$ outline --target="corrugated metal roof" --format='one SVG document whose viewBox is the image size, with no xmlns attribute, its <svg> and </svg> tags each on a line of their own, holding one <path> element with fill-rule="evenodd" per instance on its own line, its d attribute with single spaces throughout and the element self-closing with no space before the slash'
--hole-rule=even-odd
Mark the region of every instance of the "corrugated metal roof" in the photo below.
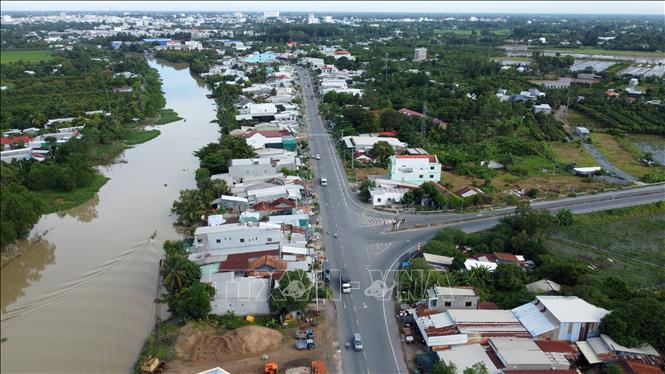
<svg viewBox="0 0 665 374">
<path fill-rule="evenodd" d="M 524 325 L 531 335 L 535 337 L 555 329 L 556 328 L 540 311 L 536 305 L 530 302 L 519 307 L 512 309 L 512 311 L 516 318 Z"/>
<path fill-rule="evenodd" d="M 594 364 L 602 362 L 602 361 L 595 353 L 587 341 L 579 341 L 575 343 L 579 349 L 582 354 L 590 364 Z"/>
</svg>

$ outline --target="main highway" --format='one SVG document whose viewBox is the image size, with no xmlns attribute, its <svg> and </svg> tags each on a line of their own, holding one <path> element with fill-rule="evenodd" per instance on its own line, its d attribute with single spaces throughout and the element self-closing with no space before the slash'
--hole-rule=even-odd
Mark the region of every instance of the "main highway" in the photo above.
<svg viewBox="0 0 665 374">
<path fill-rule="evenodd" d="M 343 373 L 408 373 L 402 351 L 399 331 L 394 315 L 394 303 L 391 298 L 390 288 L 393 284 L 396 267 L 402 257 L 433 237 L 440 228 L 453 226 L 468 232 L 483 230 L 493 227 L 500 218 L 515 211 L 513 207 L 471 213 L 399 214 L 406 220 L 399 230 L 393 231 L 392 222 L 397 218 L 395 213 L 375 210 L 359 201 L 349 185 L 342 162 L 336 151 L 335 142 L 323 126 L 314 94 L 312 78 L 307 70 L 296 66 L 296 70 L 303 88 L 304 115 L 308 129 L 309 148 L 312 155 L 320 154 L 321 160 L 315 160 L 312 156 L 320 212 L 319 220 L 323 228 L 322 240 L 332 269 L 348 268 L 352 281 L 352 293 L 343 295 L 339 291 L 339 276 L 332 275 L 339 329 L 338 339 L 342 352 Z M 651 185 L 642 187 L 550 201 L 536 201 L 530 205 L 535 208 L 556 211 L 562 208 L 570 208 L 575 214 L 630 206 L 665 200 L 665 185 Z M 361 352 L 344 349 L 345 342 L 349 342 L 356 331 L 363 336 L 365 350 Z M 320 178 L 327 178 L 329 184 L 324 187 L 319 184 Z"/>
</svg>

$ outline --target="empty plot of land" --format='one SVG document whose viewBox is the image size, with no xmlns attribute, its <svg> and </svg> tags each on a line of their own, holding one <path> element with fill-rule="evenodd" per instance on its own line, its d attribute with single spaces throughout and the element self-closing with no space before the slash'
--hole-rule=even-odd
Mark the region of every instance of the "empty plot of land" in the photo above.
<svg viewBox="0 0 665 374">
<path fill-rule="evenodd" d="M 0 62 L 3 64 L 11 63 L 20 61 L 29 62 L 35 62 L 46 61 L 52 59 L 52 51 L 48 50 L 5 50 L 0 53 Z"/>
<path fill-rule="evenodd" d="M 549 247 L 559 254 L 584 260 L 596 268 L 599 274 L 619 277 L 629 283 L 641 286 L 648 286 L 665 283 L 665 272 L 661 272 L 665 265 L 665 254 L 662 250 L 665 246 L 665 205 L 652 204 L 630 208 L 613 210 L 577 216 L 573 225 L 557 229 L 548 240 Z"/>
<path fill-rule="evenodd" d="M 570 72 L 575 72 L 584 70 L 588 68 L 592 68 L 594 72 L 601 72 L 605 70 L 611 66 L 615 64 L 615 62 L 602 61 L 592 60 L 576 60 L 570 68 Z"/>
</svg>

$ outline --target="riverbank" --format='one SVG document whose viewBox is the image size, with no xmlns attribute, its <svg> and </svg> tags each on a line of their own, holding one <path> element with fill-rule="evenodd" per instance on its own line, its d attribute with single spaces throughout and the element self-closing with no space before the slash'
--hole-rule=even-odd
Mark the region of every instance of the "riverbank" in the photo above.
<svg viewBox="0 0 665 374">
<path fill-rule="evenodd" d="M 166 106 L 175 110 L 184 120 L 157 127 L 162 134 L 148 142 L 131 147 L 120 141 L 102 153 L 121 152 L 121 160 L 97 168 L 109 179 L 94 197 L 76 208 L 42 216 L 26 240 L 19 240 L 16 244 L 23 254 L 2 268 L 1 296 L 2 338 L 8 338 L 1 345 L 1 372 L 93 372 L 126 373 L 131 371 L 145 340 L 155 324 L 154 301 L 163 241 L 181 238 L 173 226 L 174 218 L 170 213 L 170 202 L 178 198 L 180 190 L 195 188 L 194 172 L 200 162 L 192 153 L 219 136 L 217 125 L 209 123 L 216 115 L 214 103 L 205 97 L 210 91 L 193 80 L 188 71 L 154 60 L 148 60 L 151 67 L 157 69 L 162 79 Z M 98 147 L 90 147 L 94 155 Z"/>
</svg>

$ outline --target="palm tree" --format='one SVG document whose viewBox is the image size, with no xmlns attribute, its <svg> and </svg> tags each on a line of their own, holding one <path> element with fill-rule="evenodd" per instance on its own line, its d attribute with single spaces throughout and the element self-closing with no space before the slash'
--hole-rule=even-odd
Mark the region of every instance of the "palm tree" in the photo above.
<svg viewBox="0 0 665 374">
<path fill-rule="evenodd" d="M 573 214 L 571 210 L 567 208 L 561 208 L 556 214 L 556 221 L 559 226 L 568 226 L 572 224 L 573 222 Z"/>
<path fill-rule="evenodd" d="M 167 256 L 163 263 L 163 277 L 165 285 L 171 294 L 175 294 L 185 287 L 188 282 L 189 273 L 187 266 L 187 260 L 184 256 Z"/>
</svg>

